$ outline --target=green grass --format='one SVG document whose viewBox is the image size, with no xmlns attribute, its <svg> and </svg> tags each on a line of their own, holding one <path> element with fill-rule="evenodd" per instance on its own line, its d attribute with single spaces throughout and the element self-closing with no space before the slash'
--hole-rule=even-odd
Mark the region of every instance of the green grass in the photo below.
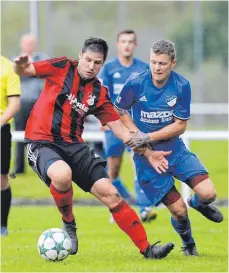
<svg viewBox="0 0 229 273">
<path fill-rule="evenodd" d="M 109 214 L 105 207 L 79 207 L 75 208 L 75 214 L 78 225 L 79 247 L 79 253 L 75 256 L 69 256 L 66 260 L 57 263 L 49 262 L 40 257 L 37 250 L 37 242 L 40 235 L 44 230 L 53 227 L 60 227 L 60 216 L 56 208 L 52 207 L 12 207 L 9 222 L 9 237 L 2 237 L 2 272 L 90 272 L 94 271 L 99 272 L 208 272 L 227 272 L 228 262 L 228 254 L 227 250 L 228 234 L 227 230 L 228 226 L 228 208 L 222 208 L 225 219 L 222 223 L 218 224 L 208 221 L 195 211 L 191 209 L 189 211 L 190 218 L 192 222 L 193 231 L 200 257 L 184 257 L 180 249 L 181 243 L 180 239 L 171 226 L 169 214 L 166 209 L 161 209 L 158 218 L 150 224 L 145 225 L 149 240 L 153 243 L 160 239 L 164 243 L 171 241 L 175 243 L 175 248 L 169 256 L 163 260 L 146 260 L 140 255 L 138 250 L 126 235 L 117 228 L 116 224 L 108 224 Z"/>
<path fill-rule="evenodd" d="M 207 168 L 210 174 L 210 176 L 216 187 L 217 193 L 219 198 L 228 198 L 228 156 L 227 158 L 228 145 L 227 141 L 193 141 L 191 144 L 191 150 L 198 155 L 198 156 Z M 50 194 L 48 188 L 44 186 L 44 184 L 32 170 L 28 165 L 27 168 L 27 173 L 24 175 L 18 175 L 16 179 L 11 181 L 13 193 L 14 197 L 38 198 L 45 197 L 50 197 Z M 134 192 L 133 185 L 134 173 L 132 168 L 132 164 L 129 155 L 125 154 L 122 166 L 121 172 L 121 176 L 124 182 L 130 190 L 132 192 Z M 77 187 L 74 192 L 74 198 L 92 198 L 90 194 L 87 194 Z M 178 189 L 180 188 L 181 182 L 176 183 Z"/>
</svg>

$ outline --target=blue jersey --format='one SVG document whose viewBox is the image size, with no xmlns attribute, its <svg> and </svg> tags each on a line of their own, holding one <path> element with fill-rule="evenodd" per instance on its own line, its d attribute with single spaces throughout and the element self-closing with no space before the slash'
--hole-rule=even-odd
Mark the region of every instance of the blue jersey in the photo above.
<svg viewBox="0 0 229 273">
<path fill-rule="evenodd" d="M 133 121 L 140 130 L 146 133 L 157 131 L 168 125 L 173 123 L 175 118 L 186 120 L 190 118 L 191 89 L 188 80 L 177 73 L 172 71 L 166 84 L 160 89 L 155 86 L 152 81 L 151 71 L 147 70 L 139 75 L 133 77 L 128 80 L 115 102 L 115 107 L 127 110 L 131 109 Z M 153 144 L 154 150 L 170 150 L 173 152 L 167 157 L 169 165 L 167 172 L 159 175 L 152 167 L 146 158 L 137 154 L 133 155 L 139 184 L 153 205 L 158 205 L 166 194 L 170 191 L 174 184 L 174 176 L 185 183 L 190 177 L 201 174 L 205 174 L 208 172 L 196 156 L 189 151 L 185 146 L 181 138 L 175 137 L 166 140 L 162 140 Z"/>
<path fill-rule="evenodd" d="M 142 61 L 135 58 L 133 59 L 133 63 L 128 67 L 124 66 L 120 63 L 118 58 L 114 58 L 116 59 L 110 61 L 105 64 L 102 70 L 100 75 L 98 77 L 102 84 L 103 85 L 105 85 L 108 89 L 109 94 L 112 102 L 114 102 L 122 89 L 125 83 L 130 76 L 138 74 L 145 70 L 149 69 L 149 68 L 148 64 Z"/>
<path fill-rule="evenodd" d="M 132 109 L 132 118 L 137 127 L 143 132 L 147 133 L 156 131 L 174 122 L 174 117 L 184 120 L 190 119 L 191 89 L 188 80 L 177 73 L 172 71 L 166 84 L 166 85 L 159 89 L 153 84 L 152 80 L 151 71 L 147 70 L 136 76 L 131 77 L 126 83 L 119 96 L 115 102 L 115 106 L 118 108 L 127 110 Z M 176 137 L 167 141 L 159 141 L 158 143 L 168 144 L 167 146 L 159 147 L 157 148 L 172 149 L 171 144 L 180 137 Z"/>
</svg>

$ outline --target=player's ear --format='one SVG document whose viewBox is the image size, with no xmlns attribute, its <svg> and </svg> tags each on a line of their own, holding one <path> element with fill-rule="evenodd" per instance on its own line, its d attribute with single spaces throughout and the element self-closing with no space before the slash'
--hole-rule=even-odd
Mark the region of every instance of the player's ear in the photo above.
<svg viewBox="0 0 229 273">
<path fill-rule="evenodd" d="M 137 45 L 137 37 L 135 35 L 134 39 L 134 43 L 136 47 Z"/>
<path fill-rule="evenodd" d="M 80 50 L 79 55 L 79 59 L 81 59 L 83 54 L 82 50 Z"/>
<path fill-rule="evenodd" d="M 177 60 L 175 58 L 172 62 L 172 68 L 174 68 L 176 64 Z"/>
</svg>

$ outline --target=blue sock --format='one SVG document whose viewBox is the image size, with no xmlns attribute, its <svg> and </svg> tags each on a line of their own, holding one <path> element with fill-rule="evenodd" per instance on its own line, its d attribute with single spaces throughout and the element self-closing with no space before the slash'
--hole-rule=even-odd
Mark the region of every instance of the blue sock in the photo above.
<svg viewBox="0 0 229 273">
<path fill-rule="evenodd" d="M 178 221 L 174 220 L 172 216 L 171 219 L 171 221 L 172 225 L 175 230 L 180 236 L 182 240 L 183 246 L 187 246 L 186 245 L 191 243 L 195 243 L 194 238 L 193 240 L 192 234 L 190 222 L 189 218 L 187 216 L 185 219 Z"/>
<path fill-rule="evenodd" d="M 200 199 L 196 193 L 195 193 L 193 197 L 192 197 L 190 201 L 191 201 L 191 206 L 195 207 L 196 208 L 200 207 L 201 205 L 210 203 L 212 202 L 207 202 Z"/>
<path fill-rule="evenodd" d="M 122 182 L 119 176 L 117 179 L 112 181 L 112 183 L 116 188 L 121 196 L 125 199 L 129 199 L 131 198 L 131 194 L 130 193 L 123 183 Z"/>
<path fill-rule="evenodd" d="M 136 203 L 139 209 L 140 214 L 147 209 L 148 211 L 152 205 L 148 198 L 147 197 L 144 192 L 141 188 L 138 182 L 136 176 L 134 182 L 136 197 Z"/>
</svg>

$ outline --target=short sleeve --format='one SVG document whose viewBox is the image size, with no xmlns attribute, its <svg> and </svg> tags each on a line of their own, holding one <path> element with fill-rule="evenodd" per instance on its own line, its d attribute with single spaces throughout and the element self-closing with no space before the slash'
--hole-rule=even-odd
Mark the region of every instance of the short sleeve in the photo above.
<svg viewBox="0 0 229 273">
<path fill-rule="evenodd" d="M 179 119 L 184 120 L 190 119 L 190 113 L 191 95 L 191 88 L 189 83 L 188 83 L 182 87 L 182 90 L 180 98 L 177 103 L 175 110 L 174 108 L 173 116 Z"/>
<path fill-rule="evenodd" d="M 122 110 L 130 110 L 131 106 L 134 104 L 135 100 L 135 96 L 134 92 L 132 84 L 131 86 L 131 81 L 127 81 L 123 88 L 122 89 L 119 95 L 114 103 L 115 107 Z"/>
<path fill-rule="evenodd" d="M 64 68 L 67 64 L 68 60 L 66 57 L 63 57 L 59 58 L 55 58 L 41 61 L 35 62 L 33 64 L 36 72 L 36 76 L 39 78 L 46 78 L 55 74 L 58 70 L 59 69 Z"/>
<path fill-rule="evenodd" d="M 115 110 L 113 105 L 108 96 L 107 94 L 101 106 L 97 108 L 95 112 L 94 113 L 95 117 L 98 118 L 103 126 L 107 124 L 109 122 L 115 121 L 121 119 Z"/>
<path fill-rule="evenodd" d="M 13 67 L 13 65 L 12 65 L 9 70 L 8 72 L 7 83 L 6 94 L 9 98 L 9 96 L 13 96 L 20 95 L 21 93 L 20 83 L 20 79 L 18 75 L 14 72 Z"/>
</svg>

